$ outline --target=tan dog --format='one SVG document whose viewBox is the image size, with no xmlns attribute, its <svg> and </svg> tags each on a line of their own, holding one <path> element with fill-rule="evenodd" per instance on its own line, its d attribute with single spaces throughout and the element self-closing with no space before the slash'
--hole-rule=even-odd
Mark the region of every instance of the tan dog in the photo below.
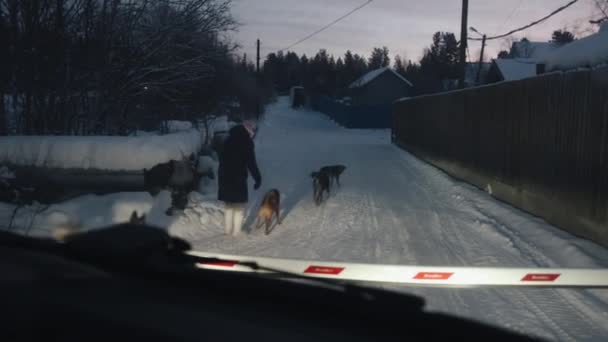
<svg viewBox="0 0 608 342">
<path fill-rule="evenodd" d="M 264 222 L 265 224 L 265 233 L 267 236 L 270 232 L 270 230 L 273 214 L 276 216 L 277 222 L 279 226 L 281 224 L 280 211 L 280 194 L 278 190 L 272 189 L 265 194 L 259 209 L 258 212 L 258 217 L 256 227 L 258 230 Z"/>
</svg>

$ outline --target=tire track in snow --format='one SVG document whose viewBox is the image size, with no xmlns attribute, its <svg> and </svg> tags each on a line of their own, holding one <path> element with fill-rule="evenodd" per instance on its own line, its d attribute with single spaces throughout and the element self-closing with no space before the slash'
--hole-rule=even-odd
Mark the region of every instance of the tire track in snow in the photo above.
<svg viewBox="0 0 608 342">
<path fill-rule="evenodd" d="M 446 202 L 445 198 L 452 198 L 447 194 L 436 190 L 437 184 L 431 183 L 431 179 L 441 175 L 420 170 L 422 165 L 417 165 L 420 161 L 411 159 L 411 155 L 404 158 L 399 158 L 399 165 L 401 169 L 406 170 L 406 177 L 418 180 L 418 182 L 410 182 L 424 198 L 425 208 L 433 208 L 429 211 L 432 222 L 427 222 L 426 226 L 430 229 L 423 240 L 432 241 L 432 245 L 427 244 L 428 248 L 436 249 L 439 242 L 441 249 L 437 255 L 440 259 L 433 262 L 443 265 L 452 265 L 465 266 L 470 265 L 472 259 L 497 260 L 493 256 L 496 252 L 495 248 L 487 248 L 488 243 L 484 240 L 482 235 L 471 232 L 470 228 L 457 221 L 455 216 L 467 213 L 460 211 L 451 204 Z M 438 179 L 433 179 L 436 183 Z"/>
<path fill-rule="evenodd" d="M 560 303 L 549 299 L 547 296 L 543 295 L 534 294 L 533 300 L 521 290 L 518 290 L 505 299 L 514 302 L 517 307 L 522 307 L 534 313 L 536 317 L 540 317 L 543 323 L 548 329 L 554 333 L 556 339 L 560 341 L 578 341 L 569 331 L 577 326 L 576 324 L 581 324 L 578 322 L 571 328 L 567 322 L 571 321 L 572 317 L 571 313 L 562 307 Z M 567 326 L 563 327 L 565 323 Z M 543 288 L 541 291 L 545 291 Z M 542 304 L 536 304 L 540 302 Z"/>
<path fill-rule="evenodd" d="M 369 240 L 373 241 L 374 246 L 373 253 L 374 251 L 373 258 L 375 260 L 381 261 L 378 259 L 386 254 L 381 242 L 383 242 L 379 235 L 380 234 L 378 220 L 376 214 L 374 210 L 375 205 L 373 196 L 370 194 L 366 194 L 365 199 L 367 210 L 365 210 L 369 213 L 370 223 L 367 227 L 367 232 Z"/>
<path fill-rule="evenodd" d="M 572 320 L 573 312 L 578 318 L 576 322 L 569 330 L 578 330 L 578 336 L 599 336 L 607 333 L 607 329 L 597 330 L 597 326 L 605 326 L 605 321 L 603 325 L 588 324 L 589 320 L 598 322 L 594 319 L 595 315 L 590 313 L 596 313 L 599 308 L 589 308 L 589 304 L 585 304 L 569 295 L 563 295 L 574 290 L 565 290 L 543 289 L 534 295 L 533 300 L 527 297 L 522 290 L 518 290 L 518 293 L 535 312 L 541 311 L 543 319 L 547 320 L 548 326 L 553 327 L 557 325 L 554 321 L 567 322 Z M 539 267 L 554 267 L 558 266 L 555 262 L 545 255 L 539 252 L 538 248 L 533 242 L 525 240 L 517 231 L 513 230 L 488 213 L 483 211 L 477 204 L 472 203 L 480 215 L 484 217 L 491 222 L 493 226 L 498 228 L 500 233 L 506 235 L 509 240 L 513 241 L 515 247 L 519 250 Z M 551 316 L 546 314 L 546 308 L 550 310 Z M 566 332 L 561 329 L 556 330 L 561 334 Z M 587 327 L 580 328 L 581 322 Z M 593 331 L 595 334 L 588 335 L 589 331 Z M 535 303 L 541 303 L 542 309 Z M 561 304 L 566 304 L 566 308 Z M 571 334 L 566 334 L 572 338 Z M 556 319 L 551 317 L 559 317 Z"/>
<path fill-rule="evenodd" d="M 543 289 L 531 296 L 520 290 L 514 291 L 519 306 L 531 311 L 560 340 L 572 341 L 606 335 L 605 329 L 597 328 L 603 326 L 599 319 L 594 319 L 594 313 L 600 308 L 592 308 L 569 296 L 565 297 L 556 290 L 549 290 Z M 509 230 L 507 226 L 501 223 L 495 218 L 485 213 L 474 203 L 468 200 L 464 202 L 472 207 L 478 218 L 478 222 L 483 225 L 485 223 L 509 242 L 509 249 L 520 252 L 519 255 L 529 262 L 533 262 L 536 266 L 556 266 L 556 263 L 539 251 L 534 243 L 526 241 L 515 231 Z M 434 237 L 442 241 L 448 240 L 452 243 L 441 243 L 442 247 L 447 249 L 452 256 L 469 265 L 472 255 L 462 256 L 462 250 L 454 250 L 453 246 L 470 246 L 474 249 L 481 247 L 484 241 L 475 239 L 475 234 L 469 234 L 466 241 L 464 235 L 457 233 L 455 220 L 450 216 L 444 217 L 436 212 L 432 215 L 438 224 L 429 224 L 434 230 Z M 415 183 L 419 189 L 438 212 L 444 212 L 449 206 L 443 201 L 432 199 L 428 189 L 433 186 L 427 178 L 419 177 L 423 184 Z M 497 251 L 493 248 L 482 254 L 496 260 L 491 254 Z M 416 171 L 410 171 L 416 167 L 409 162 L 404 168 L 411 167 L 408 177 Z M 521 258 L 517 254 L 510 256 L 514 261 Z M 434 176 L 445 177 L 438 172 Z M 571 293 L 566 290 L 559 290 L 564 293 Z M 501 255 L 502 263 L 505 258 Z M 435 198 L 440 198 L 438 193 Z M 467 213 L 467 209 L 463 213 Z M 571 324 L 567 322 L 575 322 Z"/>
</svg>

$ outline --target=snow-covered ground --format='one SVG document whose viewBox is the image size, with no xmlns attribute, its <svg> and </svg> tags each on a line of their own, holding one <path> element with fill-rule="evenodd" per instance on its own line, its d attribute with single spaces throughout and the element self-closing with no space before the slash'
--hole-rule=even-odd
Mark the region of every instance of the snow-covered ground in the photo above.
<svg viewBox="0 0 608 342">
<path fill-rule="evenodd" d="M 193 128 L 192 122 L 187 121 L 169 120 L 164 122 L 167 128 L 168 132 L 173 133 L 183 131 L 187 131 Z"/>
<path fill-rule="evenodd" d="M 608 249 L 566 233 L 537 218 L 495 200 L 488 194 L 464 183 L 456 182 L 440 171 L 391 144 L 389 130 L 347 130 L 337 126 L 320 113 L 288 109 L 286 97 L 269 107 L 266 117 L 259 125 L 259 133 L 256 138 L 256 152 L 263 179 L 260 191 L 252 190 L 245 233 L 237 238 L 223 236 L 222 205 L 215 200 L 215 184 L 204 185 L 201 193 L 191 193 L 189 207 L 182 215 L 171 217 L 163 215 L 170 201 L 167 191 L 154 198 L 146 193 L 124 193 L 101 196 L 88 196 L 48 207 L 33 206 L 19 209 L 15 215 L 12 229 L 39 236 L 49 234 L 51 226 L 70 225 L 87 229 L 127 220 L 132 210 L 145 211 L 149 223 L 166 227 L 173 234 L 188 239 L 196 250 L 231 254 L 296 258 L 314 260 L 434 266 L 553 267 L 577 267 L 600 268 L 608 267 Z M 597 290 L 485 288 L 465 289 L 407 288 L 386 285 L 382 287 L 423 296 L 429 310 L 445 312 L 479 320 L 535 336 L 562 341 L 608 341 L 608 290 Z M 265 190 L 278 188 L 282 195 L 283 224 L 267 236 L 261 231 L 251 231 L 255 210 Z M 310 172 L 329 164 L 343 164 L 348 167 L 341 179 L 342 186 L 320 207 L 313 205 Z M 7 222 L 14 209 L 7 205 L 0 207 L 0 222 Z M 33 212 L 39 212 L 32 221 Z"/>
</svg>

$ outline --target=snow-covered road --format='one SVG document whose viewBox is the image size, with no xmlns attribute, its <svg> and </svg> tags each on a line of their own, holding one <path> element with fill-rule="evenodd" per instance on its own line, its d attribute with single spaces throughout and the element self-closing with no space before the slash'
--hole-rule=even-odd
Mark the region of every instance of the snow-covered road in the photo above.
<svg viewBox="0 0 608 342">
<path fill-rule="evenodd" d="M 257 191 L 250 190 L 250 212 L 245 234 L 237 239 L 222 236 L 220 229 L 190 229 L 188 238 L 199 249 L 237 254 L 358 262 L 463 266 L 608 267 L 608 249 L 565 233 L 541 220 L 494 199 L 486 193 L 464 183 L 455 181 L 439 170 L 421 161 L 390 143 L 390 132 L 386 130 L 347 130 L 337 126 L 320 113 L 288 109 L 285 98 L 280 100 L 270 107 L 256 140 L 256 153 L 263 179 L 262 188 Z M 266 237 L 262 231 L 250 231 L 259 201 L 264 192 L 271 188 L 278 188 L 282 194 L 283 224 Z M 336 190 L 324 204 L 317 208 L 312 201 L 312 182 L 309 174 L 327 164 L 343 164 L 348 167 L 341 178 L 342 187 Z"/>
<path fill-rule="evenodd" d="M 16 213 L 12 226 L 31 235 L 49 235 L 49 224 L 73 224 L 87 229 L 127 220 L 133 209 L 146 212 L 148 223 L 167 227 L 172 234 L 186 238 L 199 251 L 244 255 L 331 261 L 434 266 L 531 267 L 569 267 L 608 268 L 608 249 L 566 233 L 537 218 L 496 200 L 483 191 L 455 180 L 390 143 L 390 132 L 386 130 L 348 130 L 339 127 L 317 112 L 288 109 L 286 98 L 282 98 L 269 107 L 256 138 L 256 152 L 263 179 L 262 188 L 255 193 L 252 189 L 245 231 L 238 239 L 223 235 L 221 203 L 216 202 L 213 188 L 205 194 L 192 194 L 189 208 L 180 216 L 171 218 L 163 214 L 169 204 L 169 194 L 165 192 L 153 199 L 146 193 L 125 193 L 102 196 L 87 196 L 46 208 L 26 207 Z M 608 341 L 608 290 L 585 290 L 522 288 L 475 288 L 471 289 L 407 288 L 386 285 L 387 289 L 419 295 L 426 299 L 428 309 L 480 320 L 536 336 L 561 341 Z M 250 231 L 260 198 L 270 187 L 279 189 L 282 196 L 283 224 L 266 237 L 263 231 Z M 328 164 L 343 164 L 348 166 L 341 179 L 342 186 L 320 207 L 313 204 L 310 173 Z M 10 206 L 0 206 L 0 219 L 7 222 L 13 212 Z M 38 211 L 37 217 L 27 214 Z"/>
<path fill-rule="evenodd" d="M 259 192 L 253 192 L 249 227 L 259 200 L 265 189 L 276 188 L 282 192 L 284 220 L 268 237 L 261 231 L 249 232 L 237 239 L 223 236 L 220 227 L 208 228 L 186 234 L 198 250 L 247 255 L 390 264 L 513 267 L 608 267 L 608 249 L 565 233 L 541 220 L 494 199 L 486 193 L 466 184 L 455 181 L 440 171 L 391 144 L 389 131 L 346 130 L 337 126 L 318 112 L 288 110 L 286 99 L 282 99 L 270 107 L 256 140 L 256 149 L 264 184 Z M 420 295 L 426 298 L 430 309 L 477 319 L 553 340 L 576 341 L 608 340 L 608 290 L 498 289 L 440 289 L 418 288 L 400 289 L 388 285 L 392 289 Z M 348 168 L 342 177 L 342 186 L 320 207 L 313 205 L 310 172 L 329 164 L 345 164 Z"/>
</svg>

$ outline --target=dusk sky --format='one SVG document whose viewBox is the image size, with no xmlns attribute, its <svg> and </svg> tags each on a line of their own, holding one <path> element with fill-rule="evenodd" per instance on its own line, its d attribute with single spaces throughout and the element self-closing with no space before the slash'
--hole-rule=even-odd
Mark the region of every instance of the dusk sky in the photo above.
<svg viewBox="0 0 608 342">
<path fill-rule="evenodd" d="M 290 49 L 299 54 L 314 55 L 322 47 L 335 57 L 342 56 L 347 49 L 368 57 L 373 47 L 388 46 L 392 57 L 397 54 L 416 61 L 421 57 L 424 48 L 431 44 L 433 32 L 447 31 L 456 33 L 459 40 L 460 28 L 461 0 L 375 0 L 365 7 L 314 37 Z M 245 52 L 252 61 L 255 55 L 255 40 L 259 37 L 262 43 L 261 55 L 263 59 L 267 54 L 284 48 L 338 18 L 367 0 L 233 0 L 232 14 L 241 25 L 238 32 L 232 35 L 234 41 L 242 46 L 241 53 Z M 489 36 L 506 32 L 529 23 L 546 15 L 570 1 L 564 0 L 470 0 L 469 24 Z M 566 28 L 581 36 L 590 34 L 588 20 L 594 18 L 594 0 L 582 0 L 541 24 L 513 36 L 518 39 L 527 36 L 530 40 L 545 41 L 551 39 L 551 33 L 557 29 Z M 507 49 L 508 42 L 504 39 L 489 42 L 487 56 L 494 57 L 502 49 Z M 478 60 L 481 42 L 469 42 L 469 51 L 473 59 Z"/>
</svg>

